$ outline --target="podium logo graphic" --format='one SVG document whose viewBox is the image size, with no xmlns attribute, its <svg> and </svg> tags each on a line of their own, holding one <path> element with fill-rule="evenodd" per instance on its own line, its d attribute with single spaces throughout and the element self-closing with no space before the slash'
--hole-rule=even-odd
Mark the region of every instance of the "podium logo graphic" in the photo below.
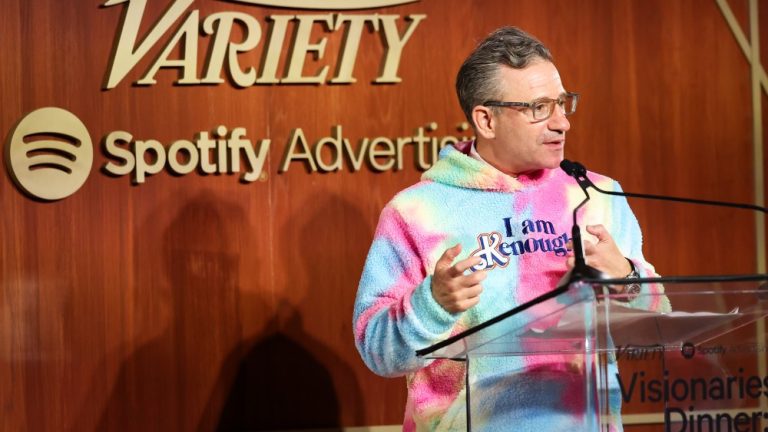
<svg viewBox="0 0 768 432">
<path fill-rule="evenodd" d="M 681 347 L 681 352 L 682 356 L 686 359 L 690 359 L 693 358 L 696 352 L 696 348 L 695 345 L 689 342 L 685 342 Z"/>
<path fill-rule="evenodd" d="M 82 186 L 90 173 L 93 160 L 93 148 L 89 133 L 82 121 L 73 114 L 63 109 L 55 107 L 44 107 L 31 112 L 20 121 L 11 134 L 6 149 L 6 163 L 10 174 L 19 188 L 29 195 L 45 200 L 58 200 L 71 195 Z"/>
</svg>

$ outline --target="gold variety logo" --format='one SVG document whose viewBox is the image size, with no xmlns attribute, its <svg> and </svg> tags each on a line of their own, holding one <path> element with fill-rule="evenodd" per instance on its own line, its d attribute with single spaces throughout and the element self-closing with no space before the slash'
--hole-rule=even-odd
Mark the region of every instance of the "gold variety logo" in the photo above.
<svg viewBox="0 0 768 432">
<path fill-rule="evenodd" d="M 80 119 L 68 111 L 54 107 L 46 107 L 35 110 L 23 118 L 11 133 L 9 141 L 6 146 L 6 162 L 9 173 L 17 185 L 25 192 L 34 197 L 45 200 L 58 200 L 71 195 L 81 187 L 89 176 L 93 161 L 93 150 L 91 138 L 87 129 Z"/>
<path fill-rule="evenodd" d="M 419 0 L 228 0 L 229 2 L 265 6 L 322 10 L 327 13 L 298 14 L 294 12 L 270 15 L 263 19 L 241 11 L 222 11 L 205 15 L 193 6 L 195 0 L 173 0 L 159 18 L 144 17 L 148 0 L 105 0 L 104 7 L 123 6 L 124 12 L 116 30 L 114 49 L 103 83 L 103 90 L 115 89 L 146 57 L 155 58 L 134 85 L 151 86 L 157 83 L 156 76 L 161 69 L 179 71 L 175 85 L 218 85 L 226 82 L 226 75 L 236 87 L 243 88 L 259 85 L 328 84 L 351 84 L 357 82 L 355 74 L 358 52 L 370 50 L 367 44 L 383 44 L 377 76 L 370 82 L 377 84 L 396 84 L 402 81 L 399 72 L 400 61 L 407 44 L 427 15 L 414 13 L 403 17 L 397 14 L 349 13 L 345 11 L 413 3 Z M 327 49 L 330 33 L 342 32 L 345 43 L 337 50 Z M 367 27 L 380 36 L 372 40 L 361 37 Z M 253 61 L 250 53 L 260 48 L 262 52 L 260 61 Z M 324 29 L 318 37 L 312 30 L 317 27 Z M 242 31 L 242 37 L 235 36 L 234 31 Z"/>
<path fill-rule="evenodd" d="M 326 0 L 322 1 L 312 0 L 230 0 L 228 1 L 246 3 L 263 6 L 292 8 L 299 9 L 324 9 L 347 10 L 377 8 L 393 6 L 416 2 L 417 0 Z"/>
</svg>

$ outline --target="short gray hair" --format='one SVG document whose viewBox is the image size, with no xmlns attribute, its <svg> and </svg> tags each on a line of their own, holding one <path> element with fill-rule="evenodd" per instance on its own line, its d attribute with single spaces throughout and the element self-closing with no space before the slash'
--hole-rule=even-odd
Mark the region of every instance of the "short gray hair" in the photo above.
<svg viewBox="0 0 768 432">
<path fill-rule="evenodd" d="M 536 38 L 518 28 L 510 26 L 505 26 L 494 31 L 482 41 L 478 45 L 463 63 L 458 72 L 456 80 L 456 89 L 460 105 L 467 119 L 473 127 L 472 111 L 474 107 L 480 105 L 489 100 L 497 98 L 501 90 L 498 76 L 499 66 L 506 66 L 516 69 L 523 69 L 536 59 L 540 59 L 552 62 L 553 58 L 548 49 Z"/>
</svg>

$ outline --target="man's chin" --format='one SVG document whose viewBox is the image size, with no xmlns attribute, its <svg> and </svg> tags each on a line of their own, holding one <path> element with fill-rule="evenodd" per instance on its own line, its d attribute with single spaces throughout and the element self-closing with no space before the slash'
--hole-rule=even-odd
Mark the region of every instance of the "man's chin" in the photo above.
<svg viewBox="0 0 768 432">
<path fill-rule="evenodd" d="M 564 154 L 562 153 L 558 156 L 554 157 L 549 161 L 548 162 L 545 168 L 550 169 L 555 169 L 559 168 L 560 164 L 564 159 Z"/>
</svg>

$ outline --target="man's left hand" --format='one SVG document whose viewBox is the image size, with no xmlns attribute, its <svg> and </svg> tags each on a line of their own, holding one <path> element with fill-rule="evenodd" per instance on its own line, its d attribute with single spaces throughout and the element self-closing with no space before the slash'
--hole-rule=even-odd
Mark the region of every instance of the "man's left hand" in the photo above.
<svg viewBox="0 0 768 432">
<path fill-rule="evenodd" d="M 588 225 L 585 230 L 597 238 L 596 243 L 586 239 L 583 240 L 583 244 L 585 259 L 588 265 L 600 271 L 610 278 L 622 278 L 629 274 L 632 269 L 628 261 L 621 252 L 612 237 L 603 225 Z M 567 261 L 567 265 L 570 270 L 575 266 L 575 257 L 569 257 Z"/>
</svg>

